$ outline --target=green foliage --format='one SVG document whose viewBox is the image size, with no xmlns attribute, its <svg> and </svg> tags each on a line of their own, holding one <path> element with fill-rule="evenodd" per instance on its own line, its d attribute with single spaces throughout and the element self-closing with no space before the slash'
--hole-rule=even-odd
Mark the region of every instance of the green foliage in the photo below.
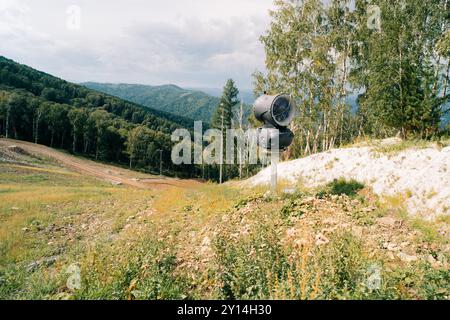
<svg viewBox="0 0 450 320">
<path fill-rule="evenodd" d="M 63 277 L 59 276 L 54 277 L 48 272 L 41 270 L 30 275 L 26 267 L 22 265 L 16 266 L 9 265 L 5 268 L 0 268 L 0 299 L 11 299 L 19 297 L 25 293 L 27 294 L 27 298 L 33 300 L 49 298 L 51 294 L 57 291 Z"/>
<path fill-rule="evenodd" d="M 383 260 L 376 256 L 371 258 L 361 241 L 349 232 L 336 232 L 327 244 L 313 248 L 304 248 L 297 252 L 298 258 L 293 259 L 290 251 L 279 246 L 280 239 L 273 228 L 261 222 L 254 231 L 247 237 L 231 241 L 226 234 L 219 235 L 215 243 L 216 261 L 218 268 L 216 275 L 220 284 L 219 299 L 404 299 L 409 298 L 444 299 L 448 293 L 448 281 L 450 274 L 448 270 L 434 269 L 425 263 L 411 266 L 390 268 L 385 266 Z M 371 288 L 368 283 L 374 269 L 380 270 L 380 280 L 379 287 Z"/>
<path fill-rule="evenodd" d="M 437 134 L 442 117 L 448 111 L 448 69 L 449 65 L 447 20 L 448 4 L 445 0 L 426 2 L 418 0 L 391 1 L 387 0 L 372 1 L 360 0 L 354 2 L 346 0 L 334 0 L 325 5 L 321 0 L 308 0 L 299 2 L 278 0 L 271 14 L 272 20 L 269 29 L 261 38 L 266 54 L 266 73 L 258 72 L 254 74 L 256 94 L 265 91 L 272 94 L 283 92 L 292 95 L 299 111 L 293 126 L 295 139 L 290 149 L 290 155 L 296 157 L 322 151 L 351 142 L 357 137 L 365 135 L 385 137 L 401 132 L 404 137 L 416 136 L 427 138 Z M 368 5 L 378 5 L 381 11 L 381 29 L 368 29 Z M 355 99 L 358 106 L 350 104 Z"/>
<path fill-rule="evenodd" d="M 110 258 L 103 256 L 104 260 L 95 265 L 83 265 L 82 272 L 85 276 L 83 277 L 82 290 L 76 292 L 75 299 L 128 299 L 153 300 L 160 299 L 164 300 L 188 298 L 187 286 L 188 282 L 179 275 L 175 275 L 176 259 L 175 255 L 167 251 L 163 244 L 152 239 L 148 239 L 138 251 L 126 254 L 126 258 L 115 264 L 106 271 L 102 270 Z M 101 280 L 107 276 L 112 280 L 108 281 Z M 108 271 L 108 275 L 104 274 Z"/>
<path fill-rule="evenodd" d="M 303 201 L 303 197 L 299 196 L 300 197 L 293 197 L 289 199 L 288 200 L 283 206 L 280 211 L 280 214 L 283 219 L 288 219 L 291 217 L 300 217 L 310 209 L 310 205 L 309 205 Z"/>
<path fill-rule="evenodd" d="M 150 108 L 170 113 L 179 116 L 202 121 L 206 124 L 210 122 L 214 112 L 221 99 L 210 96 L 200 91 L 186 90 L 174 85 L 153 86 L 130 84 L 106 84 L 89 82 L 82 84 L 89 88 L 128 100 Z M 245 105 L 246 116 L 250 113 L 250 106 Z"/>
<path fill-rule="evenodd" d="M 211 118 L 211 127 L 212 127 L 223 132 L 223 150 L 224 160 L 226 157 L 227 148 L 226 133 L 227 129 L 237 128 L 245 130 L 246 122 L 245 118 L 247 115 L 242 103 L 239 110 L 235 110 L 240 101 L 238 98 L 239 92 L 234 81 L 232 79 L 228 79 L 224 87 L 222 96 Z M 244 164 L 241 165 L 237 164 L 225 164 L 221 172 L 219 167 L 213 168 L 216 172 L 217 181 L 225 181 L 238 176 L 241 178 L 243 177 Z M 254 169 L 249 164 L 245 164 L 247 174 Z M 246 162 L 248 156 L 243 154 L 243 162 Z M 233 152 L 237 154 L 237 150 L 235 147 Z"/>
<path fill-rule="evenodd" d="M 273 229 L 266 225 L 261 224 L 249 237 L 238 242 L 230 241 L 229 235 L 225 234 L 218 237 L 215 243 L 216 258 L 216 262 L 219 267 L 217 274 L 218 279 L 221 284 L 219 295 L 220 299 L 265 299 L 269 294 L 269 274 L 277 276 L 281 276 L 287 266 L 287 258 L 279 244 L 279 240 L 277 235 Z M 253 263 L 248 263 L 250 259 Z"/>
<path fill-rule="evenodd" d="M 238 97 L 239 92 L 233 80 L 229 78 L 223 90 L 223 94 L 211 119 L 211 126 L 220 130 L 224 130 L 232 127 L 233 109 L 239 102 Z"/>
<path fill-rule="evenodd" d="M 191 128 L 193 124 L 191 120 L 141 106 L 77 85 L 65 81 L 14 62 L 4 57 L 0 57 L 0 135 L 10 138 L 25 140 L 56 147 L 92 157 L 98 160 L 125 163 L 133 162 L 132 156 L 138 155 L 133 167 L 152 171 L 159 171 L 159 154 L 156 150 L 163 150 L 163 167 L 168 174 L 173 173 L 189 176 L 196 173 L 194 166 L 175 167 L 170 160 L 172 143 L 169 135 L 176 129 L 182 127 Z M 144 134 L 138 150 L 127 150 L 128 135 L 136 128 L 142 128 Z M 145 144 L 145 150 L 141 150 L 142 144 Z"/>
<path fill-rule="evenodd" d="M 379 5 L 381 9 L 383 25 L 380 32 L 369 32 L 366 42 L 368 46 L 366 72 L 366 84 L 365 101 L 379 119 L 386 125 L 401 131 L 404 137 L 410 134 L 419 134 L 423 136 L 429 136 L 438 130 L 443 106 L 447 99 L 444 91 L 441 95 L 442 85 L 446 85 L 445 76 L 439 70 L 441 61 L 449 60 L 446 56 L 438 58 L 433 54 L 433 49 L 441 36 L 440 30 L 445 18 L 444 13 L 445 9 L 442 1 L 435 1 L 431 3 L 415 0 L 410 0 L 401 2 L 380 1 Z"/>
<path fill-rule="evenodd" d="M 423 268 L 425 270 L 422 282 L 421 281 L 420 289 L 425 299 L 433 300 L 437 300 L 439 299 L 443 300 L 448 298 L 448 294 L 450 291 L 450 271 L 441 269 L 434 270 L 428 265 L 424 265 Z"/>
<path fill-rule="evenodd" d="M 342 299 L 354 297 L 359 294 L 360 291 L 364 291 L 364 285 L 365 275 L 367 271 L 368 263 L 367 257 L 364 256 L 363 247 L 361 242 L 349 233 L 335 235 L 331 241 L 320 253 L 319 263 L 324 267 L 323 276 L 323 295 L 333 299 Z"/>
<path fill-rule="evenodd" d="M 348 181 L 343 178 L 339 178 L 341 179 L 336 179 L 325 186 L 319 193 L 319 195 L 331 194 L 332 195 L 345 195 L 353 197 L 357 194 L 357 192 L 364 188 L 364 185 L 354 180 L 352 180 Z"/>
<path fill-rule="evenodd" d="M 239 209 L 243 208 L 244 207 L 248 204 L 255 201 L 262 199 L 264 199 L 264 195 L 260 193 L 257 193 L 257 194 L 239 199 L 235 205 L 234 204 L 234 208 Z"/>
</svg>

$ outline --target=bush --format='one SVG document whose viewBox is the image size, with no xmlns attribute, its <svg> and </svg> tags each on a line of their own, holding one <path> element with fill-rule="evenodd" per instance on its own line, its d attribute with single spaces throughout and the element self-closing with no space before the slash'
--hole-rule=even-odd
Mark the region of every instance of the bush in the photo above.
<svg viewBox="0 0 450 320">
<path fill-rule="evenodd" d="M 352 180 L 348 181 L 342 178 L 338 179 L 336 179 L 332 182 L 328 184 L 319 192 L 319 196 L 323 196 L 327 194 L 336 195 L 346 195 L 352 197 L 356 195 L 358 191 L 359 191 L 364 188 L 364 185 L 354 180 Z"/>
<path fill-rule="evenodd" d="M 188 286 L 189 282 L 181 276 L 175 274 L 176 260 L 175 254 L 170 250 L 168 251 L 161 242 L 151 240 L 142 244 L 137 252 L 122 253 L 121 258 L 114 255 L 108 256 L 107 253 L 93 265 L 85 265 L 82 268 L 83 279 L 82 290 L 76 293 L 76 299 L 173 299 L 182 299 L 188 297 Z"/>
<path fill-rule="evenodd" d="M 280 276 L 287 267 L 286 256 L 279 244 L 279 239 L 274 230 L 266 225 L 261 225 L 247 237 L 237 242 L 233 241 L 228 234 L 219 235 L 215 242 L 216 262 L 218 269 L 216 275 L 217 279 L 220 284 L 219 295 L 219 299 L 264 299 L 269 297 L 268 286 L 269 288 L 268 277 L 269 274 Z"/>
</svg>

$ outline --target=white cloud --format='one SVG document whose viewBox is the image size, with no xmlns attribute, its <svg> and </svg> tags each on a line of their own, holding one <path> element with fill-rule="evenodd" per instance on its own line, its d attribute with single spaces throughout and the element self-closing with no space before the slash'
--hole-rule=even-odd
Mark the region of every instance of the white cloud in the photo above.
<svg viewBox="0 0 450 320">
<path fill-rule="evenodd" d="M 221 87 L 228 77 L 234 78 L 242 88 L 249 88 L 251 84 L 251 72 L 264 67 L 264 54 L 258 39 L 268 26 L 269 21 L 268 10 L 272 5 L 272 0 L 248 0 L 244 1 L 202 0 L 191 1 L 181 0 L 151 1 L 136 0 L 128 1 L 89 1 L 43 0 L 39 1 L 23 0 L 0 0 L 0 54 L 69 80 L 78 81 L 99 81 L 145 83 L 152 84 L 173 83 L 185 86 Z M 69 30 L 66 26 L 66 8 L 70 5 L 78 5 L 81 9 L 81 30 Z"/>
</svg>

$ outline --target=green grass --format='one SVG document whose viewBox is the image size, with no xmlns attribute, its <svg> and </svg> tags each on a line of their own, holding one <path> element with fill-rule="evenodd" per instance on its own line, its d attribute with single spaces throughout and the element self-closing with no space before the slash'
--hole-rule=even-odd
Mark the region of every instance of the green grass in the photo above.
<svg viewBox="0 0 450 320">
<path fill-rule="evenodd" d="M 364 185 L 354 180 L 349 181 L 345 179 L 341 178 L 340 179 L 336 179 L 325 186 L 319 191 L 319 195 L 327 195 L 325 194 L 334 195 L 346 195 L 351 197 L 356 196 L 358 192 L 364 188 Z"/>
<path fill-rule="evenodd" d="M 368 201 L 358 193 L 364 186 L 354 181 L 336 180 L 320 190 L 305 190 L 300 187 L 294 195 L 265 196 L 265 188 L 240 190 L 233 187 L 208 184 L 193 188 L 170 188 L 154 191 L 114 186 L 55 168 L 37 172 L 24 168 L 0 167 L 0 233 L 0 299 L 324 299 L 448 299 L 449 270 L 444 267 L 436 268 L 422 260 L 407 264 L 389 259 L 377 244 L 357 235 L 348 227 L 325 234 L 329 241 L 317 246 L 315 235 L 327 227 L 322 221 L 339 217 L 366 230 L 376 226 L 376 218 L 390 213 L 377 203 L 370 203 L 378 208 L 368 213 L 361 209 Z M 416 221 L 411 227 L 420 232 L 415 246 L 426 240 L 436 257 L 446 242 L 438 235 L 435 224 Z M 81 289 L 68 288 L 68 268 L 73 265 L 80 266 Z M 370 287 L 367 282 L 374 266 L 380 269 L 382 281 L 377 290 Z M 288 235 L 291 228 L 299 231 L 291 240 Z M 449 223 L 443 217 L 438 223 Z"/>
<path fill-rule="evenodd" d="M 90 256 L 81 261 L 81 270 L 82 278 L 81 289 L 75 292 L 73 298 L 78 299 L 176 299 L 187 298 L 189 293 L 187 287 L 188 281 L 181 276 L 175 275 L 176 257 L 172 249 L 168 249 L 163 241 L 157 241 L 151 237 L 139 243 L 139 249 L 132 252 L 124 252 L 121 246 L 111 248 L 105 247 L 95 248 L 100 255 L 94 259 Z"/>
<path fill-rule="evenodd" d="M 427 242 L 431 243 L 436 242 L 444 242 L 446 239 L 442 236 L 439 233 L 436 228 L 436 227 L 435 223 L 427 221 L 424 220 L 419 218 L 415 218 L 410 221 L 412 227 L 415 229 L 420 231 L 422 236 L 421 236 L 424 241 Z"/>
<path fill-rule="evenodd" d="M 395 155 L 405 150 L 414 148 L 416 149 L 420 149 L 432 147 L 444 148 L 450 146 L 450 138 L 442 136 L 444 137 L 437 137 L 429 140 L 414 138 L 407 139 L 392 143 L 387 144 L 382 142 L 382 140 L 364 139 L 350 144 L 344 147 L 365 146 L 373 147 L 374 151 L 383 154 L 391 155 Z"/>
<path fill-rule="evenodd" d="M 432 140 L 416 139 L 412 139 L 402 140 L 400 143 L 382 145 L 381 143 L 377 142 L 371 142 L 375 147 L 375 151 L 386 154 L 394 155 L 399 153 L 405 150 L 414 148 L 415 149 L 422 149 L 426 148 L 435 147 L 442 148 L 450 146 L 450 140 L 445 138 Z"/>
</svg>

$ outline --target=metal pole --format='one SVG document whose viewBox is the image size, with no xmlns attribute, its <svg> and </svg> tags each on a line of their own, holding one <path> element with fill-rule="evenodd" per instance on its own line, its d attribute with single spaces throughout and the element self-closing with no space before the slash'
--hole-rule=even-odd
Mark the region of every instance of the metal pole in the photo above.
<svg viewBox="0 0 450 320">
<path fill-rule="evenodd" d="M 11 107 L 9 103 L 8 102 L 7 110 L 6 123 L 5 133 L 7 140 L 9 137 L 9 123 L 10 111 Z"/>
<path fill-rule="evenodd" d="M 220 184 L 222 184 L 223 164 L 223 139 L 224 139 L 223 135 L 224 117 L 224 111 L 223 104 L 221 104 L 222 108 L 222 113 L 221 118 L 222 116 L 221 123 L 221 143 L 220 148 L 221 146 L 220 155 Z"/>
<path fill-rule="evenodd" d="M 239 117 L 239 122 L 240 134 L 242 134 L 243 130 L 243 104 L 242 93 L 241 95 L 241 99 Z M 242 151 L 240 147 L 238 147 L 239 157 L 239 180 L 242 180 L 242 171 L 243 167 L 242 160 Z"/>
<path fill-rule="evenodd" d="M 276 194 L 277 186 L 277 169 L 279 154 L 280 153 L 276 151 L 272 151 L 271 154 L 271 192 L 272 194 Z"/>
<path fill-rule="evenodd" d="M 161 150 L 157 150 L 160 152 L 160 176 L 162 176 L 162 154 L 163 150 L 159 149 Z"/>
</svg>

